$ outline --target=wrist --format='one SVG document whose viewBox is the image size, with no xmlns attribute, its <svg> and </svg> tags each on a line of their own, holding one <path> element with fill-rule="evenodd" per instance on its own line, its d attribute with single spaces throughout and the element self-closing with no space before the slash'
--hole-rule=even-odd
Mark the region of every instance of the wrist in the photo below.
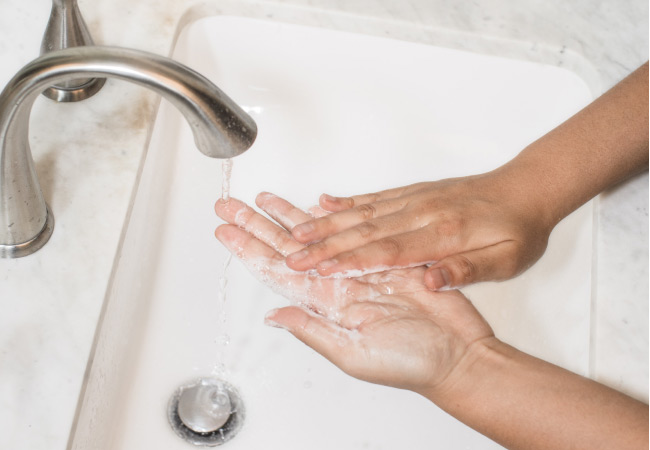
<svg viewBox="0 0 650 450">
<path fill-rule="evenodd" d="M 502 195 L 504 201 L 510 205 L 510 210 L 515 211 L 527 225 L 538 229 L 542 228 L 549 236 L 555 226 L 578 206 L 573 203 L 564 188 L 556 182 L 551 174 L 535 158 L 534 143 L 521 152 L 517 157 L 489 174 L 499 188 L 497 195 Z"/>
<path fill-rule="evenodd" d="M 444 381 L 430 390 L 420 393 L 450 415 L 474 429 L 508 448 L 534 448 L 530 446 L 517 446 L 511 434 L 513 429 L 524 430 L 534 428 L 526 418 L 520 423 L 521 418 L 532 403 L 529 397 L 531 386 L 522 387 L 527 381 L 519 379 L 522 375 L 522 367 L 527 364 L 522 359 L 525 355 L 494 337 L 489 337 L 472 344 L 456 366 Z"/>
<path fill-rule="evenodd" d="M 592 449 L 597 448 L 647 448 L 648 424 L 648 407 L 644 404 L 604 386 L 524 353 L 494 338 L 487 338 L 473 344 L 447 378 L 437 386 L 424 392 L 419 392 L 455 418 L 507 448 L 532 450 L 554 448 Z"/>
<path fill-rule="evenodd" d="M 457 404 L 459 399 L 466 399 L 474 387 L 478 387 L 487 373 L 492 371 L 496 368 L 505 367 L 508 357 L 508 346 L 494 336 L 490 336 L 478 340 L 471 343 L 457 363 L 443 380 L 434 386 L 429 386 L 417 392 L 432 401 L 443 409 L 448 410 L 447 405 Z"/>
</svg>

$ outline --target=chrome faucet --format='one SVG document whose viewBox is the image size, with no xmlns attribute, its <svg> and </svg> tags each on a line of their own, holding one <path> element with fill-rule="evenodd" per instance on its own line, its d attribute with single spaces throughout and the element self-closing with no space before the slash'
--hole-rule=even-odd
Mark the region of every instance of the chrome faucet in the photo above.
<svg viewBox="0 0 650 450">
<path fill-rule="evenodd" d="M 62 49 L 81 46 L 94 46 L 93 40 L 80 11 L 76 0 L 53 0 L 51 12 L 41 44 L 41 55 Z M 71 102 L 83 100 L 97 93 L 105 83 L 105 78 L 82 78 L 78 79 L 68 79 L 43 91 L 43 95 L 58 102 Z"/>
<path fill-rule="evenodd" d="M 0 94 L 0 257 L 13 258 L 28 255 L 42 247 L 48 241 L 53 229 L 53 216 L 43 197 L 34 167 L 28 140 L 28 124 L 33 103 L 43 90 L 52 85 L 77 78 L 110 77 L 131 81 L 148 88 L 161 95 L 181 111 L 192 129 L 196 146 L 206 155 L 215 158 L 230 158 L 245 152 L 254 142 L 257 132 L 256 124 L 242 109 L 206 78 L 194 71 L 168 58 L 136 50 L 107 47 L 75 47 L 48 53 L 38 58 L 19 71 Z"/>
</svg>

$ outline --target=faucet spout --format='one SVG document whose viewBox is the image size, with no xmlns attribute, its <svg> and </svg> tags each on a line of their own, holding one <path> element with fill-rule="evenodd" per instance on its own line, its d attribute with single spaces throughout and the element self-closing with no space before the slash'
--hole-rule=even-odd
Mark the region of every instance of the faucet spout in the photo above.
<svg viewBox="0 0 650 450">
<path fill-rule="evenodd" d="M 53 228 L 52 217 L 43 197 L 34 167 L 28 140 L 29 117 L 34 102 L 43 90 L 55 84 L 82 77 L 102 77 L 123 79 L 146 87 L 161 95 L 181 111 L 192 129 L 196 146 L 205 155 L 215 158 L 231 158 L 244 152 L 253 144 L 257 133 L 256 123 L 237 104 L 206 78 L 194 71 L 168 58 L 136 50 L 108 47 L 75 47 L 45 54 L 21 69 L 0 94 L 0 257 L 13 258 L 28 255 L 42 247 L 48 240 Z"/>
</svg>

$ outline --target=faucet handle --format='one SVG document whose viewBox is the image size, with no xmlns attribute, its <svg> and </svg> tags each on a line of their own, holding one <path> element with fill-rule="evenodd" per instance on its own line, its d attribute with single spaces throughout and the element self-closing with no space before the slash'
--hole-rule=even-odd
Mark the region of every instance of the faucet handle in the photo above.
<svg viewBox="0 0 650 450">
<path fill-rule="evenodd" d="M 53 0 L 51 14 L 41 44 L 41 55 L 54 51 L 72 47 L 87 46 L 94 46 L 93 41 L 86 24 L 83 19 L 76 0 Z M 50 87 L 43 91 L 43 95 L 57 102 L 76 102 L 90 97 L 99 91 L 105 82 L 105 78 L 80 78 L 65 81 L 59 84 Z"/>
</svg>

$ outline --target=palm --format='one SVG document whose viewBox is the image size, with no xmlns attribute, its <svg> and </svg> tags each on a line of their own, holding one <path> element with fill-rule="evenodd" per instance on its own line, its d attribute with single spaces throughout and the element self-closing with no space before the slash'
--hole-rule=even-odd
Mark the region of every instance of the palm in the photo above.
<svg viewBox="0 0 650 450">
<path fill-rule="evenodd" d="M 295 272 L 285 265 L 285 256 L 301 249 L 303 245 L 295 241 L 286 229 L 312 218 L 283 200 L 267 194 L 258 204 L 281 224 L 283 228 L 265 218 L 243 203 L 233 199 L 217 203 L 216 212 L 230 224 L 219 227 L 216 232 L 217 237 L 240 258 L 253 274 L 292 302 L 293 306 L 273 311 L 271 321 L 286 328 L 351 375 L 368 381 L 416 390 L 437 384 L 447 376 L 472 342 L 491 336 L 492 331 L 467 299 L 457 291 L 438 293 L 431 292 L 422 283 L 424 267 L 397 269 L 350 278 L 323 277 L 314 272 Z"/>
</svg>

